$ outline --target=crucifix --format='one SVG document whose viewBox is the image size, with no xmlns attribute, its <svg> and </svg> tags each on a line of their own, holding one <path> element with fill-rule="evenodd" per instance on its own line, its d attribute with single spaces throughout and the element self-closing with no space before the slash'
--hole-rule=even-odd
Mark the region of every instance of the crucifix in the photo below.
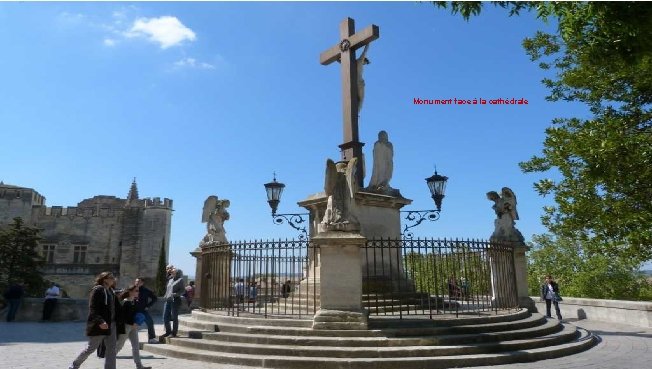
<svg viewBox="0 0 652 369">
<path fill-rule="evenodd" d="M 379 27 L 373 24 L 359 32 L 355 33 L 354 19 L 346 18 L 340 25 L 340 42 L 320 54 L 320 62 L 323 66 L 337 61 L 341 63 L 343 118 L 343 143 L 339 146 L 341 150 L 341 160 L 348 161 L 355 157 L 358 157 L 356 176 L 359 188 L 363 188 L 363 166 L 362 149 L 363 143 L 359 142 L 358 117 L 358 109 L 360 101 L 358 81 L 357 63 L 364 63 L 364 56 L 356 62 L 355 50 L 368 45 L 373 41 L 379 38 Z"/>
</svg>

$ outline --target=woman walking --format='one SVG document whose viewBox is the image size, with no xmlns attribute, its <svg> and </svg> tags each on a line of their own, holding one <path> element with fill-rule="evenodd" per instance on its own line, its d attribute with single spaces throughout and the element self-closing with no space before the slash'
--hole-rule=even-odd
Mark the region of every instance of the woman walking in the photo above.
<svg viewBox="0 0 652 369">
<path fill-rule="evenodd" d="M 138 325 L 136 321 L 136 312 L 135 301 L 139 294 L 139 287 L 136 285 L 131 285 L 120 294 L 119 299 L 121 301 L 122 315 L 125 325 L 125 334 L 121 334 L 118 338 L 116 352 L 120 352 L 128 337 L 130 341 L 133 359 L 137 369 L 152 369 L 148 366 L 146 367 L 142 365 L 141 359 L 139 353 L 139 348 Z M 142 316 L 143 320 L 144 322 L 144 316 Z"/>
<path fill-rule="evenodd" d="M 89 311 L 86 328 L 86 334 L 88 337 L 88 342 L 86 346 L 69 367 L 69 369 L 78 369 L 87 358 L 104 342 L 106 347 L 104 369 L 116 369 L 116 339 L 118 333 L 124 332 L 124 326 L 120 321 L 119 317 L 120 311 L 120 305 L 111 287 L 115 284 L 116 279 L 111 272 L 103 272 L 97 276 L 95 285 L 91 291 L 89 298 Z"/>
</svg>

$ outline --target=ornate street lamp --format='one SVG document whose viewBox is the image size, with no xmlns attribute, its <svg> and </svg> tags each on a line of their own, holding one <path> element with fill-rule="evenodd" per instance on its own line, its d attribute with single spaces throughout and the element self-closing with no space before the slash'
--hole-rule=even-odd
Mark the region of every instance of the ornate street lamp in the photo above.
<svg viewBox="0 0 652 369">
<path fill-rule="evenodd" d="M 274 172 L 273 181 L 268 183 L 264 184 L 267 193 L 268 203 L 272 211 L 273 222 L 278 225 L 285 223 L 300 232 L 299 239 L 307 239 L 307 231 L 305 226 L 300 226 L 307 221 L 302 216 L 308 216 L 308 213 L 297 213 L 277 214 L 276 212 L 281 199 L 281 197 L 285 184 L 279 182 L 278 183 Z"/>
<path fill-rule="evenodd" d="M 421 224 L 424 220 L 435 221 L 439 219 L 441 210 L 442 201 L 445 196 L 445 190 L 448 177 L 439 175 L 435 170 L 434 175 L 425 179 L 430 192 L 431 196 L 435 203 L 437 209 L 430 210 L 400 211 L 407 214 L 404 219 L 413 224 L 405 224 L 402 234 L 405 238 L 413 238 L 413 233 L 408 231 L 408 230 Z"/>
<path fill-rule="evenodd" d="M 267 194 L 268 202 L 272 210 L 273 217 L 276 213 L 278 205 L 280 202 L 282 194 L 285 184 L 277 182 L 274 172 L 273 181 L 268 183 L 264 184 Z"/>
</svg>

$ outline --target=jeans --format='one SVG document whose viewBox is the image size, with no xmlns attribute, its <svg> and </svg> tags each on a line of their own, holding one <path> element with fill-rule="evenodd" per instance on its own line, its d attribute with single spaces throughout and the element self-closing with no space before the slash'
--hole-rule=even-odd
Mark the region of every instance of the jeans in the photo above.
<svg viewBox="0 0 652 369">
<path fill-rule="evenodd" d="M 558 302 L 551 299 L 545 299 L 546 305 L 546 313 L 547 317 L 551 317 L 551 304 L 554 304 L 557 317 L 560 321 L 562 318 L 562 316 L 560 311 L 559 304 Z"/>
<path fill-rule="evenodd" d="M 57 299 L 56 298 L 52 298 L 50 299 L 46 299 L 44 302 L 43 313 L 42 320 L 50 320 L 53 312 L 57 303 Z"/>
<path fill-rule="evenodd" d="M 163 313 L 163 318 L 165 329 L 165 335 L 177 335 L 179 322 L 178 321 L 179 310 L 181 306 L 181 298 L 169 298 L 165 303 Z M 172 327 L 170 327 L 170 321 L 172 321 Z"/>
<path fill-rule="evenodd" d="M 7 299 L 8 305 L 8 310 L 6 318 L 6 321 L 9 322 L 15 320 L 15 316 L 17 312 L 21 302 L 20 298 L 16 299 L 12 298 L 13 299 Z"/>
<path fill-rule="evenodd" d="M 142 310 L 144 311 L 137 311 L 140 313 L 144 315 L 146 324 L 148 329 L 148 339 L 152 339 L 156 338 L 156 336 L 153 319 L 147 310 Z"/>
<path fill-rule="evenodd" d="M 125 328 L 125 334 L 120 334 L 117 341 L 116 348 L 116 353 L 121 351 L 127 339 L 129 339 L 131 346 L 132 352 L 132 356 L 137 369 L 143 367 L 139 353 L 139 345 L 138 330 L 138 326 L 134 326 L 126 323 Z"/>
</svg>

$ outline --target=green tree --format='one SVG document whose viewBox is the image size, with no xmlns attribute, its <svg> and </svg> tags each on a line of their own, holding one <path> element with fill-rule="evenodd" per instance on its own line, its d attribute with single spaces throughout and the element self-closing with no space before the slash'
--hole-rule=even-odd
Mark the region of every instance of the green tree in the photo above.
<svg viewBox="0 0 652 369">
<path fill-rule="evenodd" d="M 39 229 L 33 227 L 25 226 L 23 221 L 20 217 L 16 217 L 6 229 L 0 229 L 0 289 L 4 290 L 9 283 L 18 282 L 26 283 L 28 287 L 28 291 L 42 293 L 42 289 L 44 282 L 40 268 L 45 262 L 38 253 Z"/>
<path fill-rule="evenodd" d="M 510 16 L 525 10 L 533 10 L 544 21 L 554 19 L 559 24 L 556 34 L 538 32 L 531 38 L 525 38 L 523 45 L 533 61 L 538 61 L 541 69 L 554 71 L 554 77 L 542 81 L 550 90 L 549 101 L 573 101 L 586 104 L 592 114 L 591 119 L 569 118 L 556 118 L 547 130 L 542 153 L 520 164 L 524 172 L 549 172 L 553 170 L 561 174 L 561 180 L 543 179 L 534 184 L 540 195 L 553 195 L 556 204 L 545 208 L 542 221 L 555 235 L 583 242 L 585 249 L 595 255 L 602 253 L 609 257 L 640 263 L 652 259 L 652 137 L 652 17 L 652 7 L 642 2 L 493 2 L 498 6 L 509 10 Z M 450 7 L 453 13 L 459 13 L 466 19 L 479 14 L 484 4 L 479 2 L 434 2 L 439 7 Z"/>
<path fill-rule="evenodd" d="M 561 295 L 566 296 L 607 299 L 634 300 L 649 300 L 652 295 L 652 287 L 647 281 L 644 275 L 637 273 L 639 265 L 636 261 L 622 258 L 613 258 L 601 253 L 592 253 L 592 247 L 587 247 L 587 242 L 579 242 L 572 239 L 545 234 L 533 237 L 532 247 L 528 255 L 528 284 L 531 296 L 539 296 L 539 289 L 546 275 L 551 274 L 560 285 Z"/>
<path fill-rule="evenodd" d="M 166 272 L 167 260 L 165 248 L 165 239 L 163 239 L 161 246 L 160 255 L 159 255 L 157 272 L 156 279 L 155 291 L 158 296 L 164 295 L 166 289 L 167 281 L 167 276 Z"/>
</svg>

